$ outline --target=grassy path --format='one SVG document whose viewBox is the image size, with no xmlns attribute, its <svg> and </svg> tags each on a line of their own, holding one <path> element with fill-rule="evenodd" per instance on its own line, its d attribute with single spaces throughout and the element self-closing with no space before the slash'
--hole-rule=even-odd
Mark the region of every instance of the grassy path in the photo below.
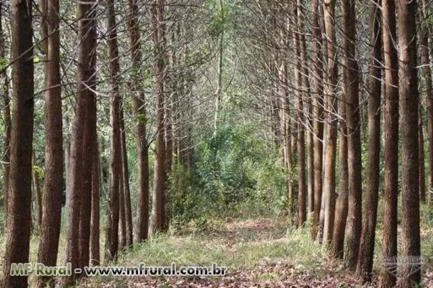
<svg viewBox="0 0 433 288">
<path fill-rule="evenodd" d="M 215 223 L 203 231 L 187 230 L 180 234 L 162 235 L 153 239 L 147 243 L 135 247 L 121 255 L 116 265 L 121 266 L 134 267 L 140 263 L 144 263 L 149 266 L 158 265 L 166 266 L 174 262 L 179 266 L 190 266 L 197 265 L 209 267 L 213 264 L 228 268 L 228 275 L 221 277 L 169 277 L 91 278 L 83 280 L 79 287 L 357 287 L 355 278 L 342 269 L 341 263 L 328 259 L 323 249 L 311 240 L 307 230 L 287 230 L 288 225 L 283 220 L 273 219 L 256 219 L 241 221 L 229 221 L 225 223 Z"/>
</svg>

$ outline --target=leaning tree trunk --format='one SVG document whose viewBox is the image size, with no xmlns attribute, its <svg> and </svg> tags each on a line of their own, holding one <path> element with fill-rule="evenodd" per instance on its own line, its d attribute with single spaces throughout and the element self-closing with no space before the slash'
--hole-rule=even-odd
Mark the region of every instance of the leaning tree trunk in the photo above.
<svg viewBox="0 0 433 288">
<path fill-rule="evenodd" d="M 403 267 L 401 282 L 402 287 L 409 287 L 418 286 L 421 280 L 420 253 L 420 223 L 419 200 L 418 133 L 418 111 L 419 99 L 417 71 L 416 10 L 416 1 L 410 1 L 398 0 L 398 26 L 399 48 L 399 70 L 401 122 L 402 136 L 402 247 L 403 257 L 405 257 L 407 262 Z"/>
<path fill-rule="evenodd" d="M 46 26 L 48 38 L 47 39 L 47 45 L 45 71 L 45 84 L 46 88 L 45 97 L 45 128 L 46 141 L 45 148 L 45 169 L 44 190 L 42 202 L 42 215 L 41 232 L 38 256 L 38 262 L 48 266 L 55 266 L 57 262 L 57 257 L 59 242 L 61 219 L 61 212 L 63 185 L 63 145 L 62 122 L 61 82 L 60 75 L 60 37 L 58 29 L 59 27 L 59 0 L 47 1 L 43 12 L 46 16 L 46 21 L 41 25 Z M 38 281 L 37 286 L 38 288 L 46 287 L 49 278 L 41 277 Z"/>
<path fill-rule="evenodd" d="M 3 275 L 2 287 L 8 288 L 13 287 L 22 288 L 27 287 L 28 276 L 10 276 L 11 263 L 29 263 L 29 258 L 31 219 L 31 189 L 32 167 L 32 149 L 34 105 L 34 71 L 33 58 L 32 2 L 26 1 L 12 0 L 11 5 L 12 9 L 11 18 L 11 30 L 12 36 L 11 47 L 12 59 L 15 61 L 12 66 L 13 96 L 13 127 L 10 146 L 10 175 L 8 209 L 6 248 L 3 263 Z"/>
<path fill-rule="evenodd" d="M 385 71 L 384 78 L 384 95 L 385 99 L 384 122 L 384 194 L 384 214 L 383 227 L 382 250 L 382 255 L 384 262 L 388 262 L 387 267 L 382 268 L 380 287 L 394 287 L 396 280 L 396 276 L 389 270 L 393 270 L 397 267 L 394 262 L 397 255 L 397 221 L 398 177 L 398 128 L 399 111 L 398 102 L 399 94 L 398 87 L 399 83 L 398 76 L 398 63 L 397 52 L 394 43 L 396 37 L 395 0 L 382 0 L 383 34 L 383 47 L 384 67 Z"/>
<path fill-rule="evenodd" d="M 380 7 L 380 0 L 376 0 L 372 3 L 370 20 L 371 26 L 372 59 L 370 65 L 370 77 L 368 80 L 368 94 L 369 92 L 368 105 L 368 169 L 367 173 L 368 177 L 367 188 L 364 207 L 366 214 L 364 218 L 362 234 L 357 267 L 357 273 L 362 277 L 365 282 L 371 281 L 374 251 L 379 191 L 380 175 L 380 148 L 381 144 L 380 129 L 381 84 L 382 71 L 381 67 L 382 59 L 382 25 Z"/>
</svg>

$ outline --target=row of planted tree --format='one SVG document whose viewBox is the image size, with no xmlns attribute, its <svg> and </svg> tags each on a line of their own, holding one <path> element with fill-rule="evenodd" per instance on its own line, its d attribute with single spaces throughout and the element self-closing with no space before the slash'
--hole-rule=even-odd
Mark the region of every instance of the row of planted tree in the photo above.
<svg viewBox="0 0 433 288">
<path fill-rule="evenodd" d="M 169 172 L 173 165 L 181 165 L 187 169 L 192 166 L 191 124 L 190 120 L 192 108 L 189 95 L 194 78 L 194 67 L 200 63 L 200 55 L 191 56 L 191 46 L 195 13 L 190 8 L 200 4 L 175 1 L 169 5 L 162 0 L 152 1 L 107 1 L 61 2 L 57 0 L 42 0 L 36 5 L 31 1 L 2 1 L 1 6 L 0 49 L 4 130 L 4 196 L 7 240 L 5 252 L 2 287 L 28 287 L 28 276 L 10 276 L 11 263 L 28 263 L 32 226 L 39 227 L 39 243 L 37 261 L 48 266 L 59 264 L 59 241 L 61 233 L 62 208 L 66 191 L 66 263 L 71 263 L 72 269 L 101 263 L 100 230 L 105 232 L 105 261 L 115 260 L 120 250 L 168 228 L 165 194 Z M 101 165 L 98 123 L 108 109 L 96 103 L 106 104 L 104 97 L 109 98 L 109 175 L 108 200 L 102 199 Z M 38 177 L 35 172 L 35 120 L 40 111 L 33 111 L 39 95 L 44 95 L 44 148 L 43 189 L 39 188 Z M 125 123 L 130 115 L 135 140 L 137 192 L 136 223 L 133 223 L 133 211 L 128 164 L 128 153 Z M 107 202 L 106 230 L 100 228 L 100 208 Z M 49 277 L 42 277 L 37 280 L 37 286 L 54 285 L 57 280 Z M 73 275 L 61 279 L 63 285 L 73 284 L 79 275 Z M 154 173 L 149 172 L 150 148 L 154 151 Z M 37 205 L 38 213 L 32 213 L 34 201 Z M 73 113 L 69 113 L 70 102 L 74 104 Z M 32 224 L 32 214 L 38 214 Z M 128 9 L 119 10 L 122 4 Z M 153 182 L 149 179 L 152 174 L 155 178 Z M 109 92 L 101 92 L 104 86 Z M 154 187 L 150 196 L 151 183 Z"/>
<path fill-rule="evenodd" d="M 28 263 L 32 220 L 32 161 L 34 150 L 34 127 L 38 114 L 33 111 L 38 94 L 44 94 L 45 124 L 44 188 L 36 196 L 40 209 L 36 222 L 40 228 L 38 262 L 51 266 L 58 264 L 63 191 L 66 186 L 66 260 L 73 268 L 100 263 L 100 207 L 106 203 L 105 260 L 115 260 L 119 250 L 168 228 L 167 190 L 171 168 L 177 163 L 191 170 L 193 166 L 193 129 L 199 130 L 193 110 L 210 116 L 217 132 L 228 85 L 246 80 L 246 112 L 268 122 L 276 149 L 281 149 L 282 161 L 287 177 L 287 211 L 294 224 L 300 227 L 310 218 L 313 238 L 328 246 L 335 257 L 344 258 L 347 268 L 355 270 L 366 281 L 371 280 L 377 222 L 383 220 L 381 259 L 393 266 L 397 257 L 398 198 L 401 194 L 402 261 L 407 261 L 400 281 L 405 288 L 421 281 L 420 261 L 408 261 L 420 257 L 420 201 L 426 198 L 424 167 L 424 125 L 428 130 L 428 167 L 433 164 L 433 97 L 430 61 L 432 48 L 429 42 L 431 4 L 425 1 L 373 0 L 363 3 L 354 0 L 238 1 L 136 1 L 77 2 L 42 0 L 34 8 L 31 1 L 1 1 L 0 73 L 2 84 L 5 158 L 4 195 L 7 211 L 7 235 L 3 287 L 27 287 L 28 277 L 9 277 L 11 263 Z M 197 81 L 200 68 L 207 61 L 215 66 L 216 92 L 206 92 L 212 96 L 196 100 L 192 94 L 193 87 L 212 81 L 203 76 Z M 104 99 L 109 99 L 109 168 L 102 168 L 98 124 L 105 118 Z M 136 192 L 130 186 L 127 122 L 133 118 Z M 397 281 L 394 266 L 381 272 L 381 287 L 392 287 Z M 379 195 L 383 195 L 384 218 L 377 220 Z M 196 40 L 211 34 L 213 47 Z M 425 113 L 420 96 L 424 96 L 428 111 L 427 126 L 423 120 Z M 37 281 L 40 288 L 54 279 L 41 278 Z M 132 199 L 136 193 L 137 203 L 134 224 Z M 74 276 L 61 279 L 67 284 L 74 283 Z M 101 179 L 107 170 L 109 174 L 106 186 Z M 107 201 L 100 196 L 108 185 Z M 363 168 L 363 145 L 368 157 Z M 433 169 L 429 170 L 430 187 L 433 182 Z M 72 41 L 66 31 L 76 36 L 77 42 Z M 4 17 L 10 11 L 10 25 Z M 201 106 L 202 102 L 211 103 L 210 108 Z M 71 13 L 77 7 L 77 16 Z"/>
<path fill-rule="evenodd" d="M 372 280 L 375 241 L 378 220 L 383 221 L 381 237 L 382 249 L 379 253 L 381 273 L 379 282 L 381 287 L 394 287 L 399 271 L 401 287 L 410 287 L 421 281 L 420 221 L 420 201 L 426 201 L 424 150 L 424 128 L 428 129 L 428 165 L 433 166 L 433 126 L 431 61 L 430 22 L 431 4 L 424 1 L 375 0 L 364 2 L 349 0 L 336 1 L 332 0 L 298 0 L 289 2 L 259 2 L 251 6 L 252 14 L 262 19 L 261 25 L 251 26 L 248 53 L 254 57 L 258 71 L 254 77 L 256 90 L 262 93 L 269 124 L 274 131 L 277 147 L 281 147 L 284 166 L 289 176 L 288 193 L 288 210 L 294 225 L 303 226 L 310 217 L 313 238 L 328 246 L 333 257 L 342 258 L 349 270 L 354 270 L 366 281 Z M 383 219 L 377 219 L 379 196 L 383 197 Z M 401 251 L 398 252 L 397 229 L 401 216 Z M 399 194 L 401 198 L 401 214 L 397 213 Z M 265 82 L 259 74 L 265 74 L 271 81 Z M 428 176 L 431 186 L 433 169 Z M 425 114 L 428 125 L 424 125 Z M 246 73 L 255 73 L 248 69 Z M 367 160 L 363 161 L 363 152 Z"/>
</svg>

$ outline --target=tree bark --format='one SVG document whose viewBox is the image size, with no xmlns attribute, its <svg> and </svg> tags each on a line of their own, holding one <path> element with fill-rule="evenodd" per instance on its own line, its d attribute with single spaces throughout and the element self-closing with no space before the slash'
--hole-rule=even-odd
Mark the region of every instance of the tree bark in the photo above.
<svg viewBox="0 0 433 288">
<path fill-rule="evenodd" d="M 340 173 L 339 178 L 339 186 L 338 188 L 339 192 L 336 203 L 335 220 L 331 249 L 331 255 L 337 258 L 343 259 L 344 253 L 344 249 L 345 231 L 347 222 L 348 208 L 348 195 L 349 191 L 348 174 L 348 154 L 347 131 L 347 126 L 344 120 L 340 123 L 339 144 L 339 169 Z M 346 112 L 345 102 L 339 101 L 340 115 L 345 120 Z"/>
<path fill-rule="evenodd" d="M 117 39 L 117 29 L 115 15 L 115 0 L 107 0 L 107 27 L 109 32 L 108 41 L 108 47 L 110 63 L 110 83 L 111 87 L 110 108 L 111 139 L 110 146 L 111 155 L 110 162 L 110 187 L 108 219 L 107 227 L 106 252 L 106 258 L 109 260 L 115 260 L 117 256 L 119 247 L 119 203 L 120 191 L 121 161 L 121 145 L 120 122 L 120 110 L 121 98 L 119 92 L 118 80 L 120 68 L 119 63 L 119 55 Z"/>
<path fill-rule="evenodd" d="M 357 272 L 362 278 L 364 282 L 370 282 L 372 274 L 377 217 L 380 177 L 380 148 L 381 144 L 380 125 L 381 89 L 382 67 L 382 25 L 380 7 L 381 0 L 375 0 L 371 5 L 371 12 L 370 19 L 371 27 L 372 59 L 370 65 L 370 76 L 368 80 L 368 88 L 369 92 L 368 105 L 368 174 L 367 190 L 364 207 L 366 214 L 364 218 L 362 234 L 357 267 Z"/>
<path fill-rule="evenodd" d="M 156 105 L 157 111 L 157 120 L 156 125 L 157 129 L 155 171 L 155 189 L 153 194 L 152 209 L 152 218 L 150 230 L 150 236 L 162 230 L 164 221 L 164 202 L 166 186 L 166 175 L 165 150 L 166 148 L 164 126 L 165 119 L 164 118 L 164 72 L 165 68 L 164 59 L 164 49 L 163 44 L 164 40 L 164 27 L 163 23 L 164 19 L 164 0 L 155 0 L 152 5 L 153 38 L 155 50 L 155 54 L 154 73 L 156 82 L 155 91 L 157 101 Z"/>
<path fill-rule="evenodd" d="M 362 229 L 362 171 L 361 148 L 361 131 L 359 105 L 359 73 L 358 62 L 356 58 L 356 23 L 355 0 L 344 0 L 343 5 L 344 33 L 345 31 L 344 47 L 346 67 L 344 71 L 347 75 L 345 84 L 347 91 L 345 99 L 346 105 L 346 118 L 348 134 L 348 160 L 350 164 L 348 167 L 349 197 L 349 202 L 346 235 L 346 241 L 345 262 L 348 268 L 352 270 L 356 269 L 357 264 L 360 240 Z"/>
<path fill-rule="evenodd" d="M 131 54 L 133 69 L 136 73 L 134 74 L 133 83 L 129 84 L 133 91 L 133 109 L 136 121 L 135 134 L 138 162 L 137 160 L 138 182 L 138 210 L 136 235 L 137 243 L 147 239 L 149 227 L 149 174 L 148 149 L 146 127 L 147 118 L 146 113 L 146 108 L 145 95 L 141 87 L 141 76 L 140 68 L 142 63 L 141 40 L 139 22 L 138 24 L 139 14 L 137 0 L 128 0 L 128 21 L 129 43 Z"/>
<path fill-rule="evenodd" d="M 336 146 L 337 132 L 336 128 L 337 122 L 337 101 L 335 88 L 337 85 L 337 73 L 336 52 L 335 47 L 336 43 L 335 20 L 335 0 L 324 0 L 325 31 L 327 40 L 327 69 L 326 67 L 327 78 L 325 82 L 325 95 L 327 112 L 326 129 L 324 164 L 324 178 L 323 189 L 325 204 L 323 242 L 327 245 L 332 239 L 334 226 L 335 208 L 335 201 L 336 197 L 335 190 L 335 175 L 336 153 Z"/>
<path fill-rule="evenodd" d="M 398 0 L 398 26 L 399 48 L 399 78 L 400 88 L 399 93 L 400 99 L 401 119 L 402 141 L 402 253 L 406 262 L 403 268 L 401 282 L 402 287 L 411 287 L 419 285 L 421 279 L 420 254 L 420 224 L 419 199 L 418 132 L 418 111 L 419 99 L 417 71 L 416 12 L 416 1 L 410 1 Z"/>
<path fill-rule="evenodd" d="M 11 48 L 12 57 L 15 61 L 12 66 L 13 96 L 13 118 L 10 148 L 10 175 L 8 207 L 7 231 L 6 246 L 3 264 L 3 275 L 2 287 L 6 288 L 13 287 L 22 288 L 27 287 L 28 276 L 11 277 L 10 273 L 11 263 L 29 263 L 29 255 L 31 220 L 31 194 L 33 127 L 34 108 L 33 47 L 32 38 L 33 34 L 32 25 L 32 2 L 13 0 L 11 4 L 11 31 L 12 35 Z"/>
<path fill-rule="evenodd" d="M 122 170 L 124 201 L 125 206 L 126 234 L 126 241 L 125 245 L 130 246 L 133 244 L 133 229 L 132 214 L 131 201 L 129 179 L 128 154 L 126 140 L 126 132 L 124 122 L 124 116 L 123 109 L 120 111 L 121 115 L 121 139 L 122 161 Z"/>
<path fill-rule="evenodd" d="M 316 239 L 320 220 L 320 214 L 322 203 L 322 177 L 323 155 L 323 122 L 324 118 L 323 107 L 323 83 L 322 36 L 321 27 L 319 23 L 320 16 L 319 5 L 319 0 L 313 0 L 312 5 L 313 17 L 312 15 L 313 55 L 313 75 L 314 105 L 314 132 L 315 136 L 314 141 L 314 208 L 312 232 L 312 237 Z"/>
<path fill-rule="evenodd" d="M 398 101 L 399 97 L 398 63 L 397 52 L 394 43 L 396 37 L 395 0 L 382 0 L 383 36 L 384 77 L 385 78 L 384 85 L 385 109 L 384 116 L 384 134 L 385 139 L 384 148 L 384 212 L 383 228 L 382 249 L 382 256 L 385 262 L 389 262 L 388 267 L 383 267 L 381 275 L 380 287 L 394 287 L 396 280 L 396 276 L 389 271 L 396 268 L 395 263 L 397 252 L 397 221 L 398 177 L 398 126 L 399 112 Z"/>
</svg>

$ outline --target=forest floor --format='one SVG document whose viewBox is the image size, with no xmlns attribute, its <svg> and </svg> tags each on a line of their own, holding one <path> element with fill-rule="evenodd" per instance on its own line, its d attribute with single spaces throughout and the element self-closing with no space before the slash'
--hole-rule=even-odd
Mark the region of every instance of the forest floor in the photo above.
<svg viewBox="0 0 433 288">
<path fill-rule="evenodd" d="M 216 264 L 221 267 L 227 267 L 228 271 L 227 275 L 222 277 L 169 277 L 91 278 L 84 279 L 78 287 L 360 287 L 358 279 L 345 269 L 340 261 L 331 259 L 326 253 L 326 249 L 312 241 L 308 229 L 288 230 L 284 220 L 275 219 L 233 220 L 229 219 L 223 223 L 213 223 L 203 230 L 199 231 L 193 229 L 156 237 L 146 243 L 136 246 L 120 256 L 116 266 L 133 267 L 140 263 L 144 263 L 149 266 L 156 265 L 169 265 L 174 262 L 179 266 L 183 265 L 187 266 L 198 265 L 207 267 Z M 433 287 L 433 278 L 432 273 L 425 272 L 424 281 L 425 287 Z M 375 283 L 362 287 L 376 287 Z"/>
</svg>

